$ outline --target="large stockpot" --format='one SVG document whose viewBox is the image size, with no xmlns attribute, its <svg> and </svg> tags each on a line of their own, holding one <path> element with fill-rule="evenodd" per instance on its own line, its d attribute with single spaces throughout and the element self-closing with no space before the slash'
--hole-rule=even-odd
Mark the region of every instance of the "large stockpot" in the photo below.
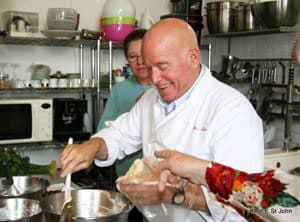
<svg viewBox="0 0 300 222">
<path fill-rule="evenodd" d="M 240 3 L 239 2 L 229 1 L 225 1 L 223 2 L 215 2 L 207 3 L 206 12 L 207 10 L 207 25 L 209 33 L 212 34 L 224 33 L 233 32 L 237 31 L 237 7 Z"/>
<path fill-rule="evenodd" d="M 81 222 L 85 221 L 100 222 L 122 222 L 127 221 L 128 215 L 133 206 L 129 200 L 122 194 L 116 192 L 103 190 L 91 189 L 83 189 L 81 190 L 72 190 L 71 192 L 72 198 L 75 204 L 75 212 L 72 221 Z M 47 222 L 59 222 L 61 213 L 62 206 L 64 201 L 64 193 L 62 192 L 47 195 L 41 202 L 41 207 L 44 212 Z"/>
<path fill-rule="evenodd" d="M 251 31 L 257 29 L 256 20 L 253 15 L 251 9 L 251 5 L 247 4 L 242 4 L 238 6 L 237 24 L 237 31 Z"/>
<path fill-rule="evenodd" d="M 43 213 L 38 201 L 36 200 L 21 198 L 10 198 L 8 199 L 0 199 L 0 222 L 41 222 L 43 217 Z"/>
<path fill-rule="evenodd" d="M 293 26 L 297 24 L 297 19 L 300 13 L 299 6 L 300 8 L 300 1 L 298 0 L 273 0 L 271 1 L 265 1 L 261 2 L 257 1 L 253 4 L 251 5 L 253 14 L 256 19 L 260 22 L 260 24 L 267 28 L 277 28 L 281 26 Z"/>
</svg>

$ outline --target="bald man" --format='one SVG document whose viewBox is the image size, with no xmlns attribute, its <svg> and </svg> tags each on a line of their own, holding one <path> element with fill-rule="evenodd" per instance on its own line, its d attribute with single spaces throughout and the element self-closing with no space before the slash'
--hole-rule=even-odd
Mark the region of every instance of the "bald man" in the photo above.
<svg viewBox="0 0 300 222">
<path fill-rule="evenodd" d="M 80 145 L 68 145 L 63 152 L 61 157 L 62 171 L 61 176 L 65 176 L 69 172 L 73 172 L 87 167 L 94 161 L 99 166 L 110 166 L 115 160 L 142 149 L 144 157 L 150 160 L 154 158 L 154 151 L 160 149 L 168 149 L 175 150 L 208 160 L 218 162 L 228 166 L 251 173 L 263 172 L 263 136 L 262 123 L 249 101 L 239 92 L 214 78 L 206 66 L 200 63 L 200 52 L 194 30 L 185 22 L 178 19 L 171 18 L 161 20 L 148 30 L 143 40 L 142 51 L 142 56 L 155 88 L 146 92 L 129 112 L 122 115 L 114 121 L 107 122 L 107 127 L 97 133 L 89 140 Z M 137 205 L 147 220 L 152 222 L 167 221 L 177 222 L 208 221 L 247 221 L 236 212 L 229 211 L 218 203 L 205 187 L 185 183 L 184 187 L 178 188 L 178 178 L 169 185 L 163 192 L 159 192 L 154 180 L 157 180 L 156 176 L 146 171 L 132 180 L 119 183 L 122 192 Z"/>
</svg>

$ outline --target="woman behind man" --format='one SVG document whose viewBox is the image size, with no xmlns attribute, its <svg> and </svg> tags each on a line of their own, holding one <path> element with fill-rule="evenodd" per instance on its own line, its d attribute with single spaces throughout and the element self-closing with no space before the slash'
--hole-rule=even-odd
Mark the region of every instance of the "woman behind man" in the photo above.
<svg viewBox="0 0 300 222">
<path fill-rule="evenodd" d="M 114 120 L 120 115 L 128 111 L 132 108 L 136 101 L 142 94 L 146 90 L 151 88 L 151 81 L 148 74 L 145 66 L 143 62 L 141 54 L 142 40 L 146 31 L 145 29 L 137 29 L 128 34 L 123 43 L 124 54 L 133 73 L 133 76 L 130 76 L 125 80 L 115 85 L 112 89 L 108 97 L 102 117 L 98 125 L 97 131 L 98 131 L 105 127 L 105 122 L 107 121 Z M 139 151 L 127 156 L 121 160 L 116 160 L 115 167 L 117 176 L 121 176 L 125 174 L 135 159 L 142 157 L 142 150 Z M 129 214 L 128 221 L 135 222 L 142 221 L 142 216 L 140 212 L 139 213 L 135 207 Z"/>
<path fill-rule="evenodd" d="M 98 131 L 105 127 L 105 122 L 110 120 L 114 120 L 120 115 L 126 112 L 130 111 L 139 96 L 146 90 L 151 88 L 151 81 L 148 74 L 141 55 L 142 39 L 146 31 L 145 29 L 136 29 L 129 34 L 125 39 L 123 43 L 124 53 L 128 61 L 130 67 L 133 73 L 133 76 L 131 76 L 127 79 L 113 87 L 108 97 L 102 117 L 98 125 L 97 131 Z M 121 176 L 125 174 L 135 159 L 142 157 L 142 151 L 139 151 L 128 156 L 121 160 L 116 160 L 116 170 L 117 176 Z"/>
</svg>

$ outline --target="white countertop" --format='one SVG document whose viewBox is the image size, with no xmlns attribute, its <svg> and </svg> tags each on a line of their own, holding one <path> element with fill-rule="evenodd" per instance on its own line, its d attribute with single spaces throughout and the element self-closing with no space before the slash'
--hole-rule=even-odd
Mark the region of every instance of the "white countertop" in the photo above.
<svg viewBox="0 0 300 222">
<path fill-rule="evenodd" d="M 265 163 L 265 167 L 268 168 L 279 169 L 288 172 L 295 168 L 300 166 L 300 151 L 286 151 L 281 148 L 275 148 L 273 149 L 266 149 L 265 152 L 265 158 L 264 156 Z"/>
</svg>

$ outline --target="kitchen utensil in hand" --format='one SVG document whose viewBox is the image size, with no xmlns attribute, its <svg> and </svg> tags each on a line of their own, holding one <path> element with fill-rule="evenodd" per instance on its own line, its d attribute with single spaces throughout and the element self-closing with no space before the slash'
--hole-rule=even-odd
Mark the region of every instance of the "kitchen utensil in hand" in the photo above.
<svg viewBox="0 0 300 222">
<path fill-rule="evenodd" d="M 71 221 L 75 211 L 75 204 L 73 200 L 72 201 L 71 190 L 71 173 L 70 173 L 66 176 L 65 185 L 65 199 L 63 204 L 61 213 L 60 222 L 67 221 Z M 71 144 L 73 144 L 73 138 L 69 138 L 68 142 L 69 146 Z"/>
</svg>

